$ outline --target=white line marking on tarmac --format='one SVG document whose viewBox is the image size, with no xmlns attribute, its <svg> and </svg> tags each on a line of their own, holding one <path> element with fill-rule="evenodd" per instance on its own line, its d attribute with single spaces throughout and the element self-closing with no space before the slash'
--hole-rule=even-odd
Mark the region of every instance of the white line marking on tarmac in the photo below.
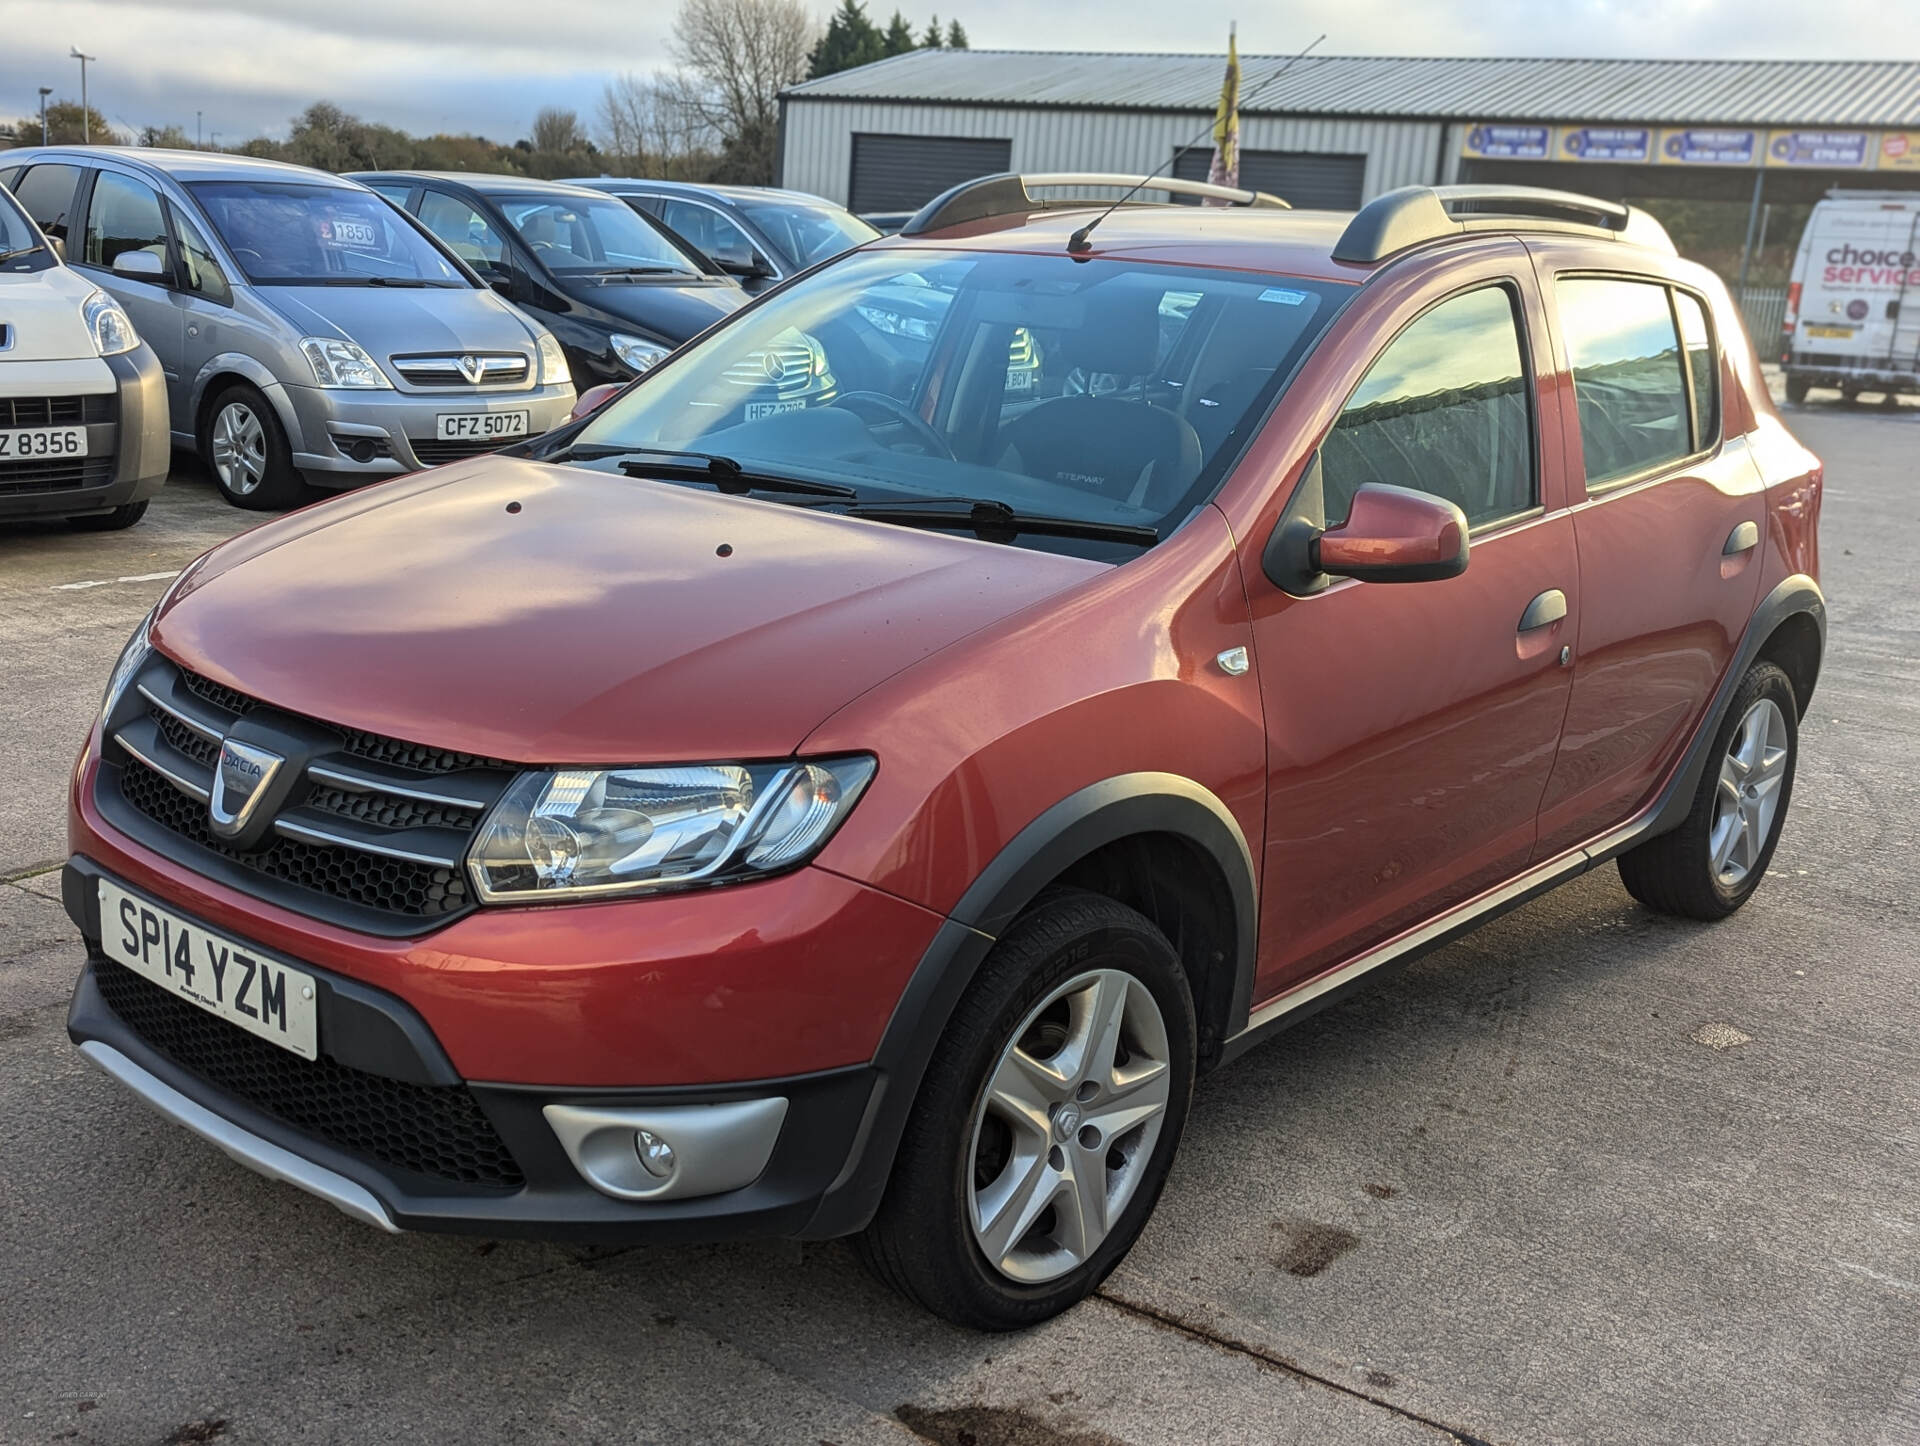
<svg viewBox="0 0 1920 1446">
<path fill-rule="evenodd" d="M 178 569 L 167 571 L 125 576 L 111 579 L 91 580 L 55 585 L 49 590 L 82 590 L 118 584 L 134 583 L 170 579 L 178 575 Z"/>
</svg>

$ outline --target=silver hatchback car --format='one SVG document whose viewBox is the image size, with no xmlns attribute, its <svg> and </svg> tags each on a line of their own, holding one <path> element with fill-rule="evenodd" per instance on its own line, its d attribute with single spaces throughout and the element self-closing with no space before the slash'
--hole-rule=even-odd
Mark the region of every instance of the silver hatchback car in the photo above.
<svg viewBox="0 0 1920 1446">
<path fill-rule="evenodd" d="M 0 178 L 76 268 L 119 299 L 159 358 L 166 376 L 175 444 L 198 450 L 227 499 L 244 508 L 282 508 L 298 502 L 303 483 L 344 487 L 485 452 L 565 422 L 576 399 L 566 359 L 553 335 L 502 299 L 419 225 L 360 184 L 299 166 L 206 152 L 58 146 L 0 152 Z"/>
</svg>

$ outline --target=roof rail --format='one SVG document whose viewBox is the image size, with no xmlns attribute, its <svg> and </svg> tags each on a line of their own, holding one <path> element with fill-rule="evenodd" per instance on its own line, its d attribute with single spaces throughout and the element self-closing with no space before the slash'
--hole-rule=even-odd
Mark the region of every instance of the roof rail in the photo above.
<svg viewBox="0 0 1920 1446">
<path fill-rule="evenodd" d="M 1094 203 L 1083 198 L 1042 200 L 1031 195 L 1032 188 L 1085 187 L 1112 187 L 1215 199 L 1245 207 L 1291 208 L 1285 200 L 1271 194 L 1169 177 L 1149 177 L 1104 173 L 1044 173 L 1024 175 L 1010 172 L 985 176 L 954 186 L 925 205 L 900 230 L 901 235 L 916 235 L 962 223 L 1009 215 L 1057 209 L 1083 209 Z"/>
<path fill-rule="evenodd" d="M 1516 185 L 1408 186 L 1382 194 L 1356 213 L 1332 251 L 1334 261 L 1370 264 L 1425 242 L 1476 232 L 1550 231 L 1619 240 L 1675 254 L 1674 245 L 1659 221 L 1635 207 L 1575 193 Z"/>
</svg>

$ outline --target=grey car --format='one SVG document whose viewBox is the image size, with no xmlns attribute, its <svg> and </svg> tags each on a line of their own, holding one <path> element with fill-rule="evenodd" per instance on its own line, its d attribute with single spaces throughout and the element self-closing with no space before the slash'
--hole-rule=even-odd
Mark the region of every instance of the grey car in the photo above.
<svg viewBox="0 0 1920 1446">
<path fill-rule="evenodd" d="M 63 242 L 70 264 L 111 293 L 127 310 L 165 369 L 175 444 L 199 451 L 224 495 L 242 508 L 281 508 L 299 501 L 304 483 L 344 487 L 485 452 L 566 421 L 576 397 L 566 360 L 554 337 L 499 296 L 425 230 L 358 183 L 298 166 L 204 152 L 61 146 L 0 152 L 0 177 L 47 234 Z"/>
</svg>

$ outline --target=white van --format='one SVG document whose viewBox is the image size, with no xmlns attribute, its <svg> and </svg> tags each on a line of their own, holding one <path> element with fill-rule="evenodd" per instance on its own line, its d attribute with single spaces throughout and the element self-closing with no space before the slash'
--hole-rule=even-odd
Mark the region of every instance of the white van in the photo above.
<svg viewBox="0 0 1920 1446">
<path fill-rule="evenodd" d="M 63 518 L 80 531 L 118 530 L 136 523 L 168 476 L 169 412 L 162 365 L 116 299 L 64 263 L 58 249 L 0 184 L 0 519 Z"/>
<path fill-rule="evenodd" d="M 1899 393 L 1920 391 L 1920 192 L 1867 192 L 1834 190 L 1816 204 L 1800 242 L 1793 270 L 1783 330 L 1783 362 L 1788 400 L 1798 404 L 1813 386 L 1838 387 L 1849 402 L 1865 391 L 1882 392 L 1890 403 Z"/>
</svg>

